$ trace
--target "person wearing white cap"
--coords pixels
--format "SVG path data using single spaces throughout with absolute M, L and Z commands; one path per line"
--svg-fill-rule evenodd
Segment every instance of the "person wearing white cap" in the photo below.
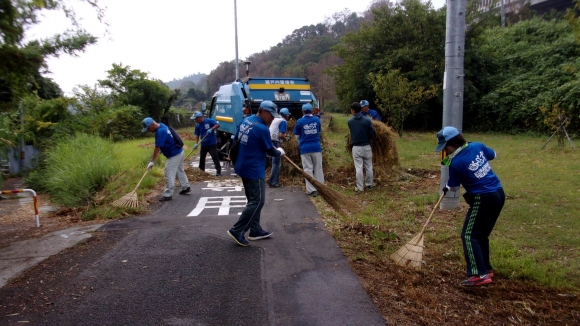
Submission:
M 505 194 L 501 182 L 492 169 L 489 161 L 495 159 L 497 155 L 494 150 L 481 143 L 475 142 L 467 142 L 457 128 L 448 126 L 438 132 L 437 137 L 438 144 L 435 150 L 437 152 L 444 151 L 448 155 L 441 163 L 449 167 L 449 178 L 442 190 L 445 194 L 449 191 L 458 191 L 461 184 L 465 189 L 464 197 L 469 206 L 465 219 L 461 235 L 467 268 L 468 279 L 459 284 L 463 286 L 477 286 L 491 283 L 494 276 L 489 254 L 489 237 L 505 203 Z
M 159 201 L 163 202 L 172 200 L 172 196 L 175 188 L 175 178 L 177 177 L 181 185 L 182 190 L 178 193 L 183 196 L 191 191 L 187 176 L 185 173 L 183 164 L 184 158 L 183 149 L 177 146 L 168 128 L 165 124 L 155 122 L 152 118 L 148 117 L 142 121 L 143 128 L 142 133 L 147 131 L 155 133 L 155 149 L 151 160 L 146 169 L 151 169 L 160 153 L 166 156 L 165 172 L 166 188 L 163 193 L 163 197 Z
M 322 163 L 322 151 L 320 139 L 321 127 L 320 119 L 312 115 L 313 109 L 311 104 L 307 103 L 302 106 L 303 117 L 297 120 L 293 131 L 299 143 L 299 147 L 303 169 L 307 173 L 312 176 L 321 183 L 324 184 L 324 177 Z M 309 196 L 316 197 L 318 194 L 315 187 L 305 178 L 306 191 Z
M 289 116 L 289 110 L 286 108 L 282 108 L 279 113 L 280 117 L 273 120 L 269 128 L 273 145 L 277 148 L 281 146 L 282 142 L 286 139 L 287 123 L 287 119 Z M 281 157 L 271 157 L 271 170 L 270 177 L 268 181 L 268 185 L 272 188 L 277 188 L 281 186 L 279 183 L 279 179 L 281 163 Z
M 381 118 L 377 111 L 369 108 L 369 102 L 366 100 L 361 100 L 360 103 L 361 109 L 361 113 L 363 116 L 371 118 L 373 120 L 381 121 Z
M 237 222 L 226 232 L 239 246 L 249 246 L 244 234 L 249 230 L 248 240 L 260 240 L 270 237 L 273 233 L 263 229 L 260 223 L 261 217 L 261 211 L 265 203 L 266 184 L 265 179 L 266 161 L 267 155 L 278 157 L 286 154 L 282 148 L 276 148 L 272 143 L 268 127 L 278 115 L 276 105 L 271 101 L 262 101 L 256 115 L 252 115 L 242 120 L 233 141 L 238 141 L 239 151 L 235 165 L 235 172 L 242 180 L 244 191 L 247 199 L 247 203 Z

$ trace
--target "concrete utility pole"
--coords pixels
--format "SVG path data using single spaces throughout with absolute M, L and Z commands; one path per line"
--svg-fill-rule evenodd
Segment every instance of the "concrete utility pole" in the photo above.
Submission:
M 463 108 L 464 72 L 465 21 L 466 5 L 467 0 L 447 0 L 446 33 L 445 60 L 445 68 L 443 90 L 444 88 L 443 127 L 450 126 L 456 127 L 462 133 Z M 441 203 L 440 209 L 453 209 L 459 206 L 460 189 L 455 192 L 449 191 Z M 449 168 L 441 164 L 441 177 L 440 190 L 444 187 L 449 177 Z M 441 153 L 443 158 L 444 152 Z
M 235 49 L 236 55 L 235 55 L 236 75 L 236 81 L 239 80 L 239 71 L 238 52 L 238 42 L 237 23 L 237 4 L 236 0 L 234 0 L 234 6 L 235 26 Z
M 506 27 L 505 22 L 505 1 L 503 0 L 501 0 L 501 25 L 502 27 Z

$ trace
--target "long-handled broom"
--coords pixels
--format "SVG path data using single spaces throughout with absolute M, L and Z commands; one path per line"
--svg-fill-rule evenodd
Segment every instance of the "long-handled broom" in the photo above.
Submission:
M 357 202 L 348 197 L 330 188 L 316 180 L 316 179 L 304 171 L 289 158 L 285 155 L 283 155 L 285 159 L 293 165 L 297 170 L 301 172 L 306 179 L 313 185 L 324 199 L 330 205 L 337 211 L 342 211 L 348 213 L 354 213 L 360 211 L 360 207 L 355 203 Z
M 138 207 L 140 202 L 139 201 L 136 192 L 140 184 L 148 173 L 149 169 L 147 169 L 132 192 L 129 193 L 120 198 L 112 203 L 113 206 L 118 207 L 127 207 L 136 208 Z
M 389 257 L 398 265 L 403 266 L 408 266 L 420 271 L 422 262 L 424 245 L 423 247 L 424 239 L 424 234 L 427 226 L 437 207 L 438 207 L 445 195 L 444 192 L 435 205 L 429 217 L 423 227 L 420 233 L 413 238 L 396 252 Z

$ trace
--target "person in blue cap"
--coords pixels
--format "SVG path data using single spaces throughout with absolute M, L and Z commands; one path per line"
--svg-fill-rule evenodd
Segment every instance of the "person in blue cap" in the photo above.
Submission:
M 461 234 L 465 259 L 467 266 L 467 273 L 468 279 L 459 284 L 463 286 L 477 286 L 491 283 L 494 275 L 489 256 L 489 237 L 505 203 L 505 194 L 501 182 L 493 171 L 489 162 L 497 157 L 494 150 L 481 143 L 475 142 L 467 142 L 457 128 L 448 126 L 438 132 L 437 137 L 438 144 L 435 150 L 437 152 L 444 151 L 448 155 L 441 163 L 449 167 L 449 178 L 442 190 L 445 194 L 449 191 L 458 191 L 462 184 L 465 190 L 464 198 L 470 207 L 467 212 Z
M 237 222 L 226 232 L 239 246 L 248 246 L 249 243 L 244 234 L 249 230 L 248 240 L 258 240 L 270 237 L 274 233 L 264 230 L 260 224 L 261 212 L 265 202 L 265 192 L 266 188 L 265 175 L 267 155 L 278 157 L 285 154 L 284 150 L 273 145 L 268 127 L 277 116 L 277 105 L 270 101 L 262 101 L 256 115 L 252 115 L 242 120 L 236 133 L 234 141 L 239 139 L 239 153 L 235 165 L 235 172 L 242 180 L 247 202 L 245 207 Z
M 183 164 L 184 158 L 183 149 L 177 146 L 168 128 L 165 124 L 155 122 L 152 118 L 148 117 L 142 121 L 143 128 L 142 132 L 151 132 L 155 133 L 155 147 L 152 158 L 147 167 L 148 170 L 152 168 L 156 160 L 160 153 L 166 156 L 165 173 L 166 187 L 160 200 L 163 202 L 172 200 L 172 196 L 175 189 L 175 178 L 177 177 L 181 185 L 182 190 L 178 193 L 183 196 L 191 191 L 187 176 L 185 173 Z
M 200 136 L 202 137 L 201 145 L 199 167 L 200 170 L 205 171 L 205 162 L 207 154 L 209 153 L 214 163 L 216 171 L 216 176 L 221 176 L 221 167 L 217 149 L 217 139 L 214 131 L 221 126 L 217 122 L 212 119 L 204 118 L 202 113 L 198 111 L 195 111 L 192 117 L 197 123 L 193 134 L 196 136 L 196 143 L 193 148 L 196 150 L 199 144 Z
M 269 128 L 273 145 L 277 148 L 281 146 L 282 142 L 286 139 L 287 120 L 290 114 L 288 108 L 282 108 L 279 113 L 280 117 L 273 120 Z M 271 170 L 270 177 L 268 181 L 268 185 L 272 188 L 277 188 L 281 186 L 279 183 L 279 179 L 281 163 L 281 157 L 271 157 Z
M 297 120 L 293 133 L 296 137 L 299 143 L 299 147 L 303 169 L 307 173 L 312 176 L 321 183 L 324 184 L 324 177 L 322 163 L 322 151 L 320 138 L 320 134 L 322 130 L 320 119 L 312 115 L 313 109 L 311 104 L 307 103 L 302 106 L 303 117 Z M 305 179 L 306 187 L 306 191 L 309 196 L 316 197 L 318 193 L 317 193 L 316 189 L 309 181 Z
M 360 102 L 361 110 L 361 114 L 364 116 L 369 117 L 373 120 L 381 121 L 381 118 L 377 111 L 374 110 L 369 108 L 369 102 L 366 100 L 361 100 Z

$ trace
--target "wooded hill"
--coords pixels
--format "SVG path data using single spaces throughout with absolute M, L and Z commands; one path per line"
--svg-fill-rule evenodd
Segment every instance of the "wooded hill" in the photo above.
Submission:
M 349 112 L 350 103 L 366 99 L 381 113 L 383 119 L 401 132 L 404 128 L 435 130 L 441 128 L 443 91 L 442 85 L 445 62 L 445 24 L 446 8 L 434 9 L 430 2 L 424 3 L 418 0 L 404 0 L 394 5 L 385 1 L 375 1 L 369 10 L 359 14 L 346 11 L 337 13 L 322 23 L 301 27 L 268 50 L 253 54 L 244 60 L 251 60 L 250 76 L 277 77 L 305 77 L 310 79 L 314 91 L 327 111 Z M 466 19 L 464 118 L 464 130 L 515 132 L 550 133 L 559 123 L 559 117 L 568 117 L 569 130 L 577 131 L 580 126 L 580 92 L 579 75 L 580 67 L 578 38 L 574 31 L 575 13 L 569 14 L 568 20 L 560 14 L 535 15 L 527 6 L 508 17 L 508 25 L 504 29 L 500 25 L 500 17 L 497 11 L 478 11 L 473 5 L 468 8 Z M 208 94 L 215 92 L 221 84 L 232 82 L 235 78 L 235 62 L 221 62 L 207 77 Z
M 191 88 L 197 88 L 203 90 L 205 89 L 205 80 L 207 75 L 203 73 L 194 74 L 178 79 L 174 79 L 171 81 L 165 83 L 171 90 L 180 89 L 184 92 Z

